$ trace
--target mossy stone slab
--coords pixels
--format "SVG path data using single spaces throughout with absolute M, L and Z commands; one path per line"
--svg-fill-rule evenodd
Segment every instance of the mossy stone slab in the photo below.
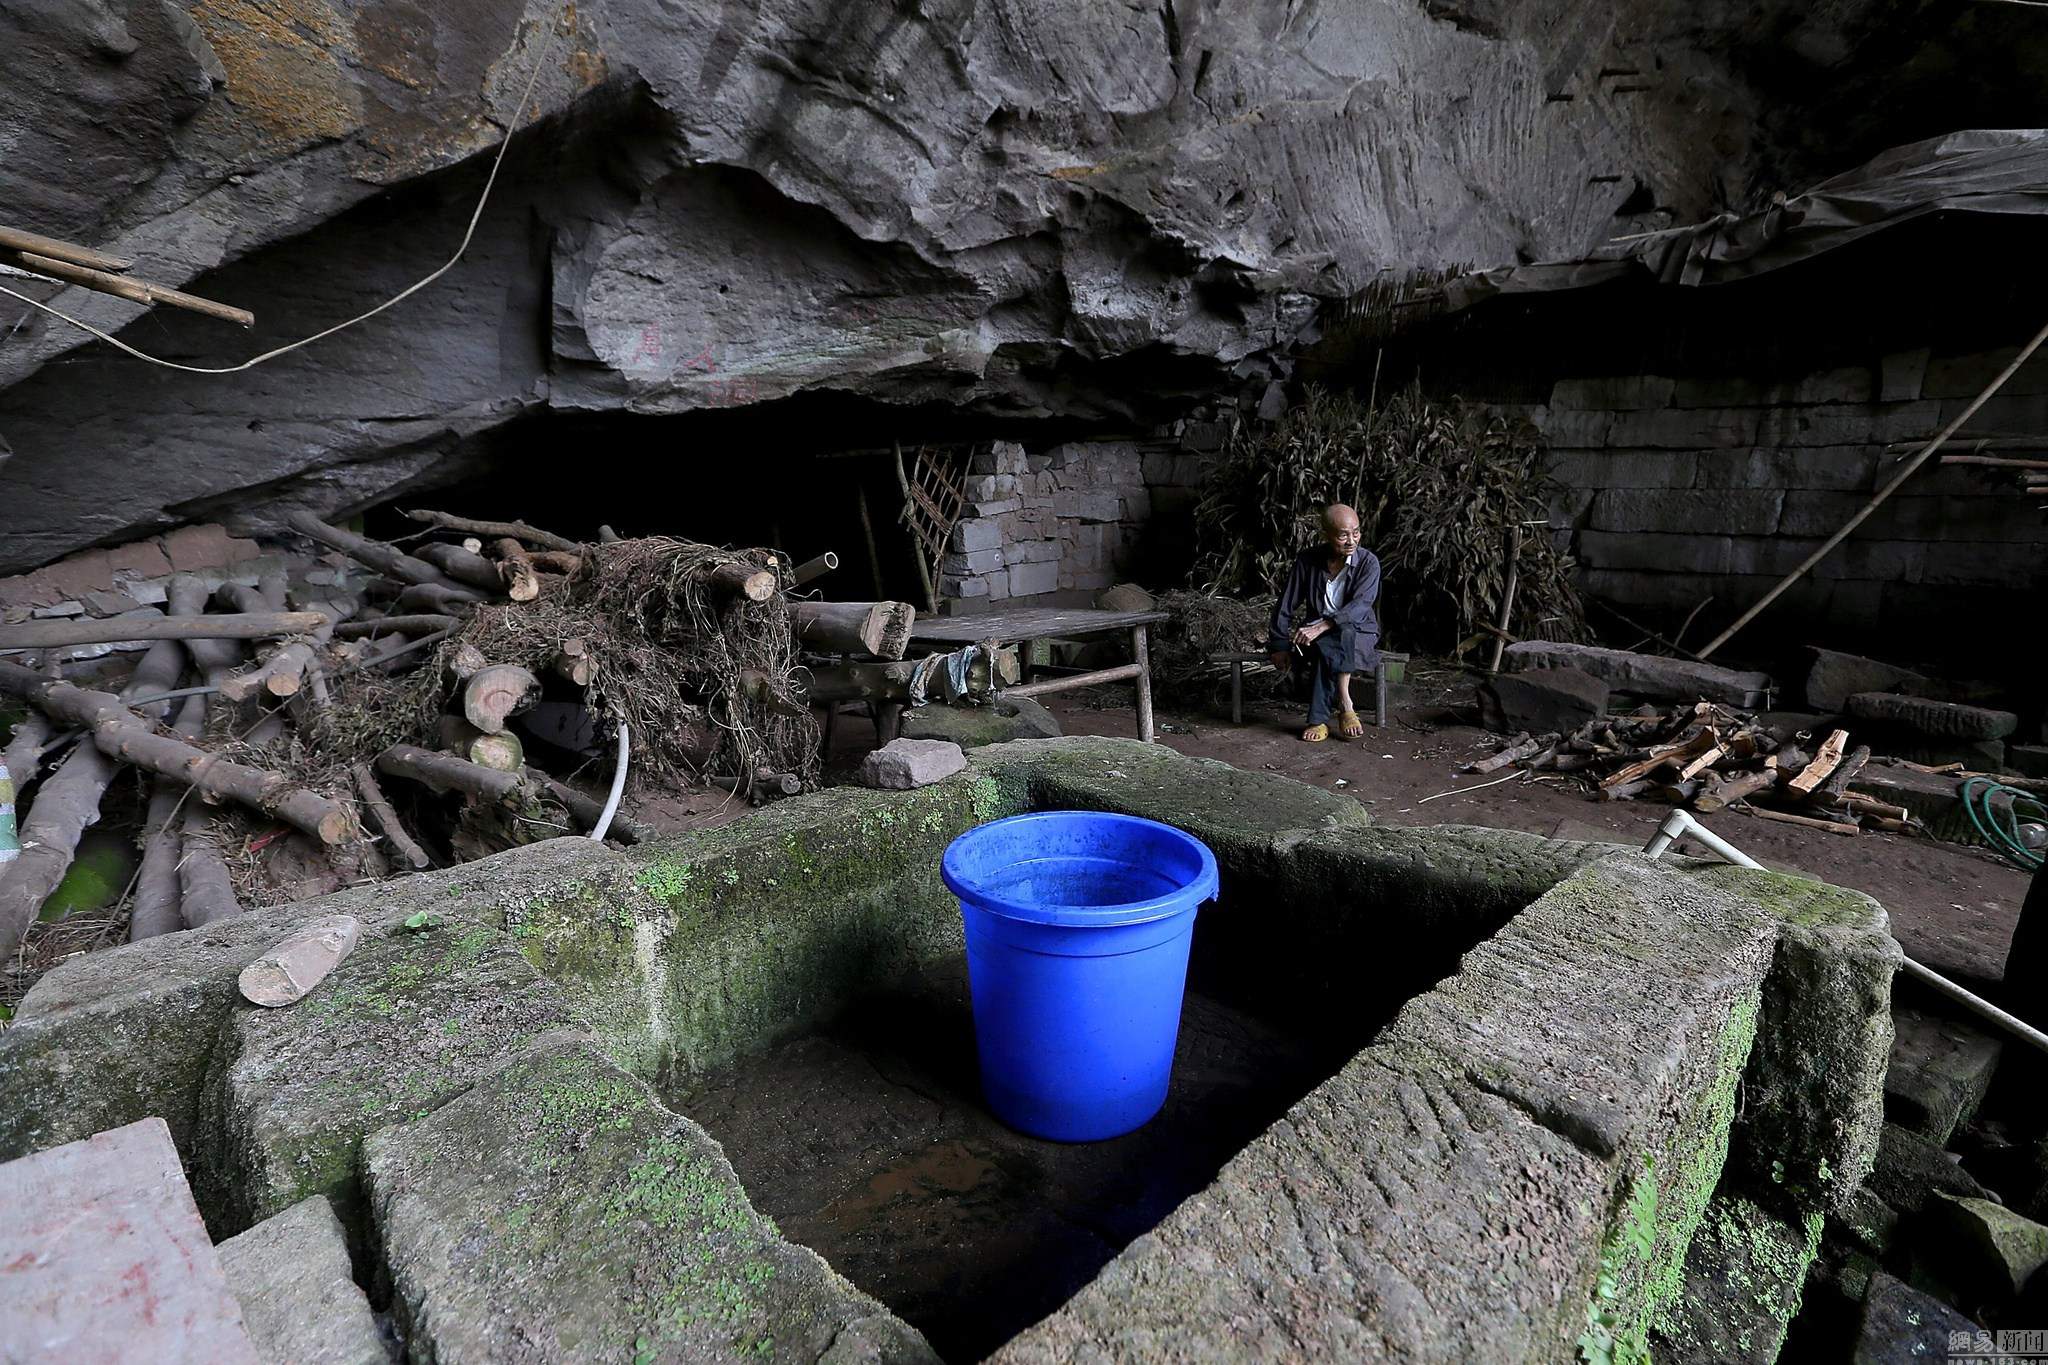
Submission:
M 377 1227 L 413 1358 L 448 1365 L 508 1361 L 632 1361 L 934 1362 L 923 1337 L 841 1278 L 814 1252 L 785 1240 L 753 1207 L 717 1143 L 695 1124 L 663 1107 L 645 1084 L 614 1065 L 590 1036 L 568 1030 L 545 1037 L 431 1115 L 378 1132 L 366 1145 L 365 1164 Z
M 1769 1365 L 1778 1359 L 1790 1322 L 1800 1308 L 1806 1275 L 1818 1245 L 1823 1216 L 1814 1211 L 1795 1222 L 1738 1193 L 1722 1191 L 1710 1202 L 1686 1257 L 1682 1293 L 1665 1306 L 1652 1333 L 1651 1356 L 1660 1365 Z

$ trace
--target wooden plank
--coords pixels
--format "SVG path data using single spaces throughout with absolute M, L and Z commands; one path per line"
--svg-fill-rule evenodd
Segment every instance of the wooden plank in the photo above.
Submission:
M 1736 808 L 1756 817 L 1774 822 L 1798 825 L 1847 836 L 1859 835 L 1861 831 L 1858 825 L 1814 818 L 1745 805 Z
M 1007 643 L 1025 640 L 1100 633 L 1170 620 L 1168 613 L 1157 611 L 1113 611 L 1083 608 L 1029 608 L 1020 610 L 951 617 L 920 617 L 914 625 L 911 638 L 915 642 L 956 645 L 994 639 Z
M 1028 684 L 1006 687 L 1001 690 L 1002 696 L 1033 697 L 1109 683 L 1135 680 L 1146 672 L 1140 664 L 1132 664 L 1071 675 Z
M 1841 761 L 1848 736 L 1847 730 L 1837 729 L 1830 734 L 1812 761 L 1787 783 L 1788 790 L 1810 795 Z

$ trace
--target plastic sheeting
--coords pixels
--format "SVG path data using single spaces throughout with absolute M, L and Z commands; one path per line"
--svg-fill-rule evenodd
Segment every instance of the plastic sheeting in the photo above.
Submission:
M 2048 129 L 1966 130 L 1888 150 L 1862 166 L 1751 215 L 1724 214 L 1706 222 L 1618 240 L 1579 260 L 1507 267 L 1465 275 L 1444 284 L 1444 300 L 1453 312 L 1496 295 L 1576 289 L 1643 274 L 1669 285 L 1702 286 L 1748 278 L 1836 249 L 1880 230 L 1943 211 L 1995 214 L 2048 214 Z

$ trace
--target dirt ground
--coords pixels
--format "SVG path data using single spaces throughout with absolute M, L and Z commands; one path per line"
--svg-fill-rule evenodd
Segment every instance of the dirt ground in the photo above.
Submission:
M 1248 702 L 1242 727 L 1206 707 L 1180 707 L 1166 695 L 1158 698 L 1159 741 L 1188 754 L 1275 772 L 1355 797 L 1379 821 L 1397 825 L 1470 824 L 1562 837 L 1646 844 L 1671 808 L 1652 802 L 1599 802 L 1587 796 L 1590 786 L 1566 775 L 1524 774 L 1502 783 L 1500 774 L 1460 774 L 1459 764 L 1494 753 L 1499 740 L 1476 726 L 1472 677 L 1459 672 L 1412 667 L 1409 684 L 1392 688 L 1387 729 L 1368 725 L 1363 740 L 1305 744 L 1297 737 L 1303 721 L 1295 709 Z M 2006 948 L 2027 887 L 2028 875 L 1984 850 L 1927 839 L 1869 833 L 1848 837 L 1766 821 L 1729 810 L 1702 822 L 1764 865 L 1865 891 L 1887 907 L 1895 935 L 1907 953 L 1940 972 L 1983 988 L 2001 981 Z M 1128 689 L 1097 690 L 1044 697 L 1068 734 L 1135 735 Z M 1681 842 L 1680 851 L 1711 856 L 1696 845 Z

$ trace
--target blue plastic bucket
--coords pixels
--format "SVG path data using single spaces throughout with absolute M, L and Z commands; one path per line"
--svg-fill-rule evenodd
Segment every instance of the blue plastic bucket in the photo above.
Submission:
M 1087 812 L 1042 812 L 994 821 L 955 838 L 941 860 L 943 881 L 961 902 L 982 1086 L 989 1107 L 1001 1121 L 1027 1134 L 1062 1141 L 1094 1141 L 1127 1133 L 1153 1118 L 1166 1099 L 1179 1023 L 1196 908 L 1218 892 L 1215 856 L 1200 840 L 1167 825 L 1130 816 Z

